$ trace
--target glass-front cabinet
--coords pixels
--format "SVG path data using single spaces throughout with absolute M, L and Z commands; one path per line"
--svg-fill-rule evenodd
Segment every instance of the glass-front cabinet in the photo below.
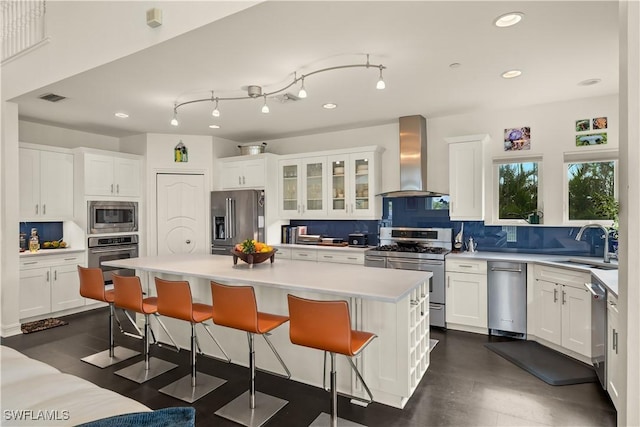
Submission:
M 329 198 L 328 215 L 334 217 L 370 217 L 374 215 L 375 187 L 374 180 L 376 163 L 375 154 L 366 152 L 331 156 L 328 157 L 329 171 Z
M 279 162 L 280 168 L 279 186 L 280 200 L 279 213 L 282 218 L 322 218 L 326 216 L 327 209 L 326 204 L 326 157 L 311 157 L 300 159 L 284 159 Z

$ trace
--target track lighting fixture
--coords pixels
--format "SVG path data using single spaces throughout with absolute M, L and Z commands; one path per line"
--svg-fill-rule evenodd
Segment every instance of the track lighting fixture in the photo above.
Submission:
M 215 104 L 211 114 L 214 117 L 220 117 L 219 102 L 252 99 L 262 96 L 264 101 L 261 111 L 266 114 L 270 112 L 267 102 L 267 97 L 272 97 L 286 91 L 293 86 L 300 83 L 300 89 L 297 96 L 302 99 L 307 98 L 307 92 L 305 88 L 305 79 L 316 74 L 349 68 L 374 68 L 379 70 L 379 78 L 375 87 L 380 90 L 385 89 L 386 85 L 382 75 L 383 71 L 386 67 L 381 64 L 370 64 L 369 59 L 369 55 L 367 54 L 365 63 L 350 64 L 334 66 L 316 70 L 302 75 L 298 78 L 297 73 L 293 72 L 293 80 L 281 88 L 267 92 L 260 86 L 252 85 L 247 85 L 247 95 L 223 97 L 215 96 L 213 91 L 211 91 L 211 96 L 207 98 L 189 100 L 182 102 L 174 102 L 173 117 L 170 122 L 172 126 L 178 126 L 177 112 L 179 108 L 189 104 L 201 102 L 214 102 Z

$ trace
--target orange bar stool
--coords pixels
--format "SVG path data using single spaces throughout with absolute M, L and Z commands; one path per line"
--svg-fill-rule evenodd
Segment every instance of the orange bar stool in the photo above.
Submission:
M 304 299 L 288 294 L 288 302 L 290 318 L 290 341 L 295 344 L 324 351 L 324 360 L 323 385 L 326 390 L 325 378 L 326 374 L 326 355 L 329 351 L 331 358 L 330 387 L 331 397 L 331 414 L 321 413 L 310 426 L 360 426 L 362 425 L 337 417 L 337 389 L 336 354 L 341 354 L 346 356 L 352 368 L 361 382 L 370 399 L 365 399 L 355 396 L 348 396 L 354 399 L 369 403 L 373 401 L 372 394 L 351 358 L 358 355 L 376 336 L 375 334 L 351 329 L 351 323 L 348 305 L 346 301 L 321 301 Z
M 103 274 L 101 268 L 87 268 L 78 265 L 78 269 L 80 286 L 80 293 L 83 297 L 107 303 L 109 304 L 109 349 L 86 357 L 81 359 L 83 361 L 98 367 L 103 368 L 110 366 L 133 357 L 141 353 L 119 346 L 115 348 L 115 343 L 113 331 L 113 323 L 115 314 L 114 299 L 114 291 L 105 289 Z
M 161 315 L 189 322 L 191 326 L 191 374 L 184 377 L 170 384 L 159 390 L 160 392 L 171 396 L 189 403 L 192 403 L 224 384 L 226 380 L 201 373 L 196 377 L 196 358 L 197 352 L 203 354 L 199 345 L 196 333 L 196 324 L 202 324 L 205 329 L 226 358 L 226 363 L 231 361 L 204 322 L 212 318 L 212 305 L 193 303 L 189 281 L 170 281 L 155 277 L 158 312 Z
M 114 302 L 115 306 L 124 310 L 129 310 L 144 315 L 145 322 L 144 327 L 144 332 L 142 336 L 144 351 L 144 360 L 134 364 L 115 372 L 115 374 L 139 383 L 145 382 L 177 367 L 177 365 L 154 357 L 153 364 L 150 363 L 150 351 L 149 334 L 150 330 L 149 315 L 157 315 L 157 298 L 153 297 L 143 298 L 142 286 L 139 277 L 135 276 L 121 276 L 113 274 L 114 296 Z
M 213 321 L 218 325 L 240 330 L 247 332 L 249 349 L 250 389 L 214 413 L 245 426 L 254 427 L 261 426 L 286 405 L 288 401 L 255 391 L 255 375 L 256 369 L 255 362 L 254 335 L 259 334 L 263 337 L 287 374 L 285 378 L 290 378 L 290 372 L 268 337 L 271 331 L 290 319 L 286 316 L 258 312 L 254 289 L 250 286 L 227 286 L 212 281 L 211 285 L 213 304 Z M 247 411 L 247 402 L 249 407 Z

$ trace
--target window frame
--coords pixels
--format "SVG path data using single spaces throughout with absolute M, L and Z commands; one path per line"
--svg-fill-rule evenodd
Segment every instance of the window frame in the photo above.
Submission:
M 562 187 L 563 195 L 563 225 L 570 226 L 578 226 L 578 227 L 590 224 L 600 224 L 606 227 L 612 227 L 614 220 L 609 220 L 594 219 L 588 220 L 569 220 L 569 183 L 568 170 L 569 164 L 586 163 L 591 163 L 614 162 L 614 197 L 619 203 L 619 160 L 616 156 L 606 157 L 595 156 L 593 157 L 588 157 L 573 159 L 565 157 L 563 164 L 563 189 Z
M 526 219 L 503 219 L 499 218 L 500 173 L 500 166 L 507 164 L 528 163 L 537 163 L 538 172 L 537 183 L 538 181 L 537 192 L 537 211 L 543 212 L 544 203 L 543 202 L 544 189 L 543 176 L 543 158 L 540 156 L 518 156 L 516 157 L 505 157 L 495 158 L 492 160 L 493 176 L 493 195 L 492 220 L 493 225 L 507 226 L 520 225 L 530 225 Z M 543 219 L 540 224 L 544 223 Z

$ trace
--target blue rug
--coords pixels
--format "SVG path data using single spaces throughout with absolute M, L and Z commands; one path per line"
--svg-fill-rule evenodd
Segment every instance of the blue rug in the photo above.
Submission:
M 195 426 L 195 409 L 192 407 L 171 407 L 149 412 L 143 412 L 127 414 L 106 418 L 83 424 L 77 427 L 191 427 Z

